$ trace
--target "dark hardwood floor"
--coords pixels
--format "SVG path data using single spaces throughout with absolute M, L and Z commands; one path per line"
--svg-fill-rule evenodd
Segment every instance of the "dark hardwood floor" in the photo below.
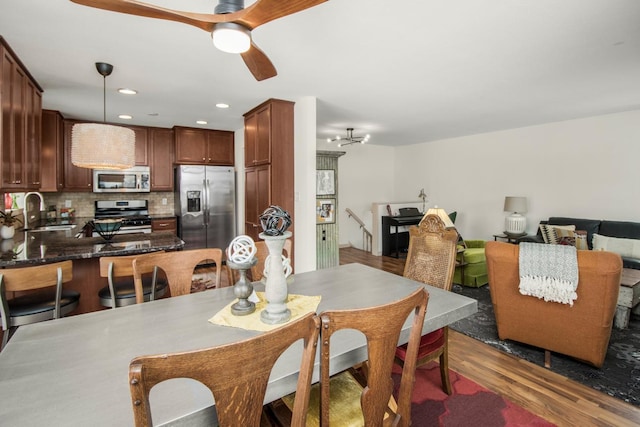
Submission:
M 449 332 L 449 364 L 450 368 L 547 420 L 559 426 L 640 426 L 640 409 L 624 402 L 552 372 L 544 368 L 495 349 L 481 342 L 454 331 Z M 396 274 L 402 275 L 404 267 L 404 259 L 373 256 L 366 252 L 352 248 L 342 248 L 340 252 L 340 265 L 357 262 Z

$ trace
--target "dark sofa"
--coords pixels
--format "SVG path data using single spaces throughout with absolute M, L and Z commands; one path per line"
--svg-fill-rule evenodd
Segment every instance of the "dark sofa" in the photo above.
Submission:
M 600 220 L 560 217 L 551 217 L 546 221 L 541 221 L 540 224 L 561 225 L 575 225 L 577 230 L 583 230 L 587 232 L 587 242 L 589 249 L 593 249 L 592 239 L 594 234 L 617 238 L 640 239 L 640 223 L 636 222 Z M 624 268 L 640 269 L 640 259 L 627 257 L 622 256 Z M 544 242 L 539 226 L 536 236 L 526 236 L 518 239 L 518 242 L 528 241 L 542 243 Z

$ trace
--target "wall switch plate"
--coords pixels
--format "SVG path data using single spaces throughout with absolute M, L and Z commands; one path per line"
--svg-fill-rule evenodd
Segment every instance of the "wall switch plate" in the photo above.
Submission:
M 70 200 L 65 200 L 65 206 L 66 208 L 70 208 L 72 205 L 72 201 Z
M 162 198 L 162 205 L 167 205 L 167 198 Z

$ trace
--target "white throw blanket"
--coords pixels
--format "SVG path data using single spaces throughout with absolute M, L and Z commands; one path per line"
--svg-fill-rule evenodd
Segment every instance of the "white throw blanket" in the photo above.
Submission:
M 519 245 L 519 261 L 520 281 L 519 290 L 521 294 L 533 296 L 549 301 L 557 302 L 572 305 L 577 296 L 576 292 L 578 281 L 577 251 L 575 246 L 544 244 L 524 242 Z

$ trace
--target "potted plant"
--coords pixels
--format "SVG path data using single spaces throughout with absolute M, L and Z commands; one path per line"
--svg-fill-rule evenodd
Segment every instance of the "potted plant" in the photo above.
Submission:
M 13 215 L 13 211 L 6 211 L 4 212 L 0 211 L 0 218 L 2 222 L 2 226 L 0 229 L 0 236 L 4 239 L 10 239 L 14 237 L 15 231 L 15 224 L 22 222 L 19 217 Z

